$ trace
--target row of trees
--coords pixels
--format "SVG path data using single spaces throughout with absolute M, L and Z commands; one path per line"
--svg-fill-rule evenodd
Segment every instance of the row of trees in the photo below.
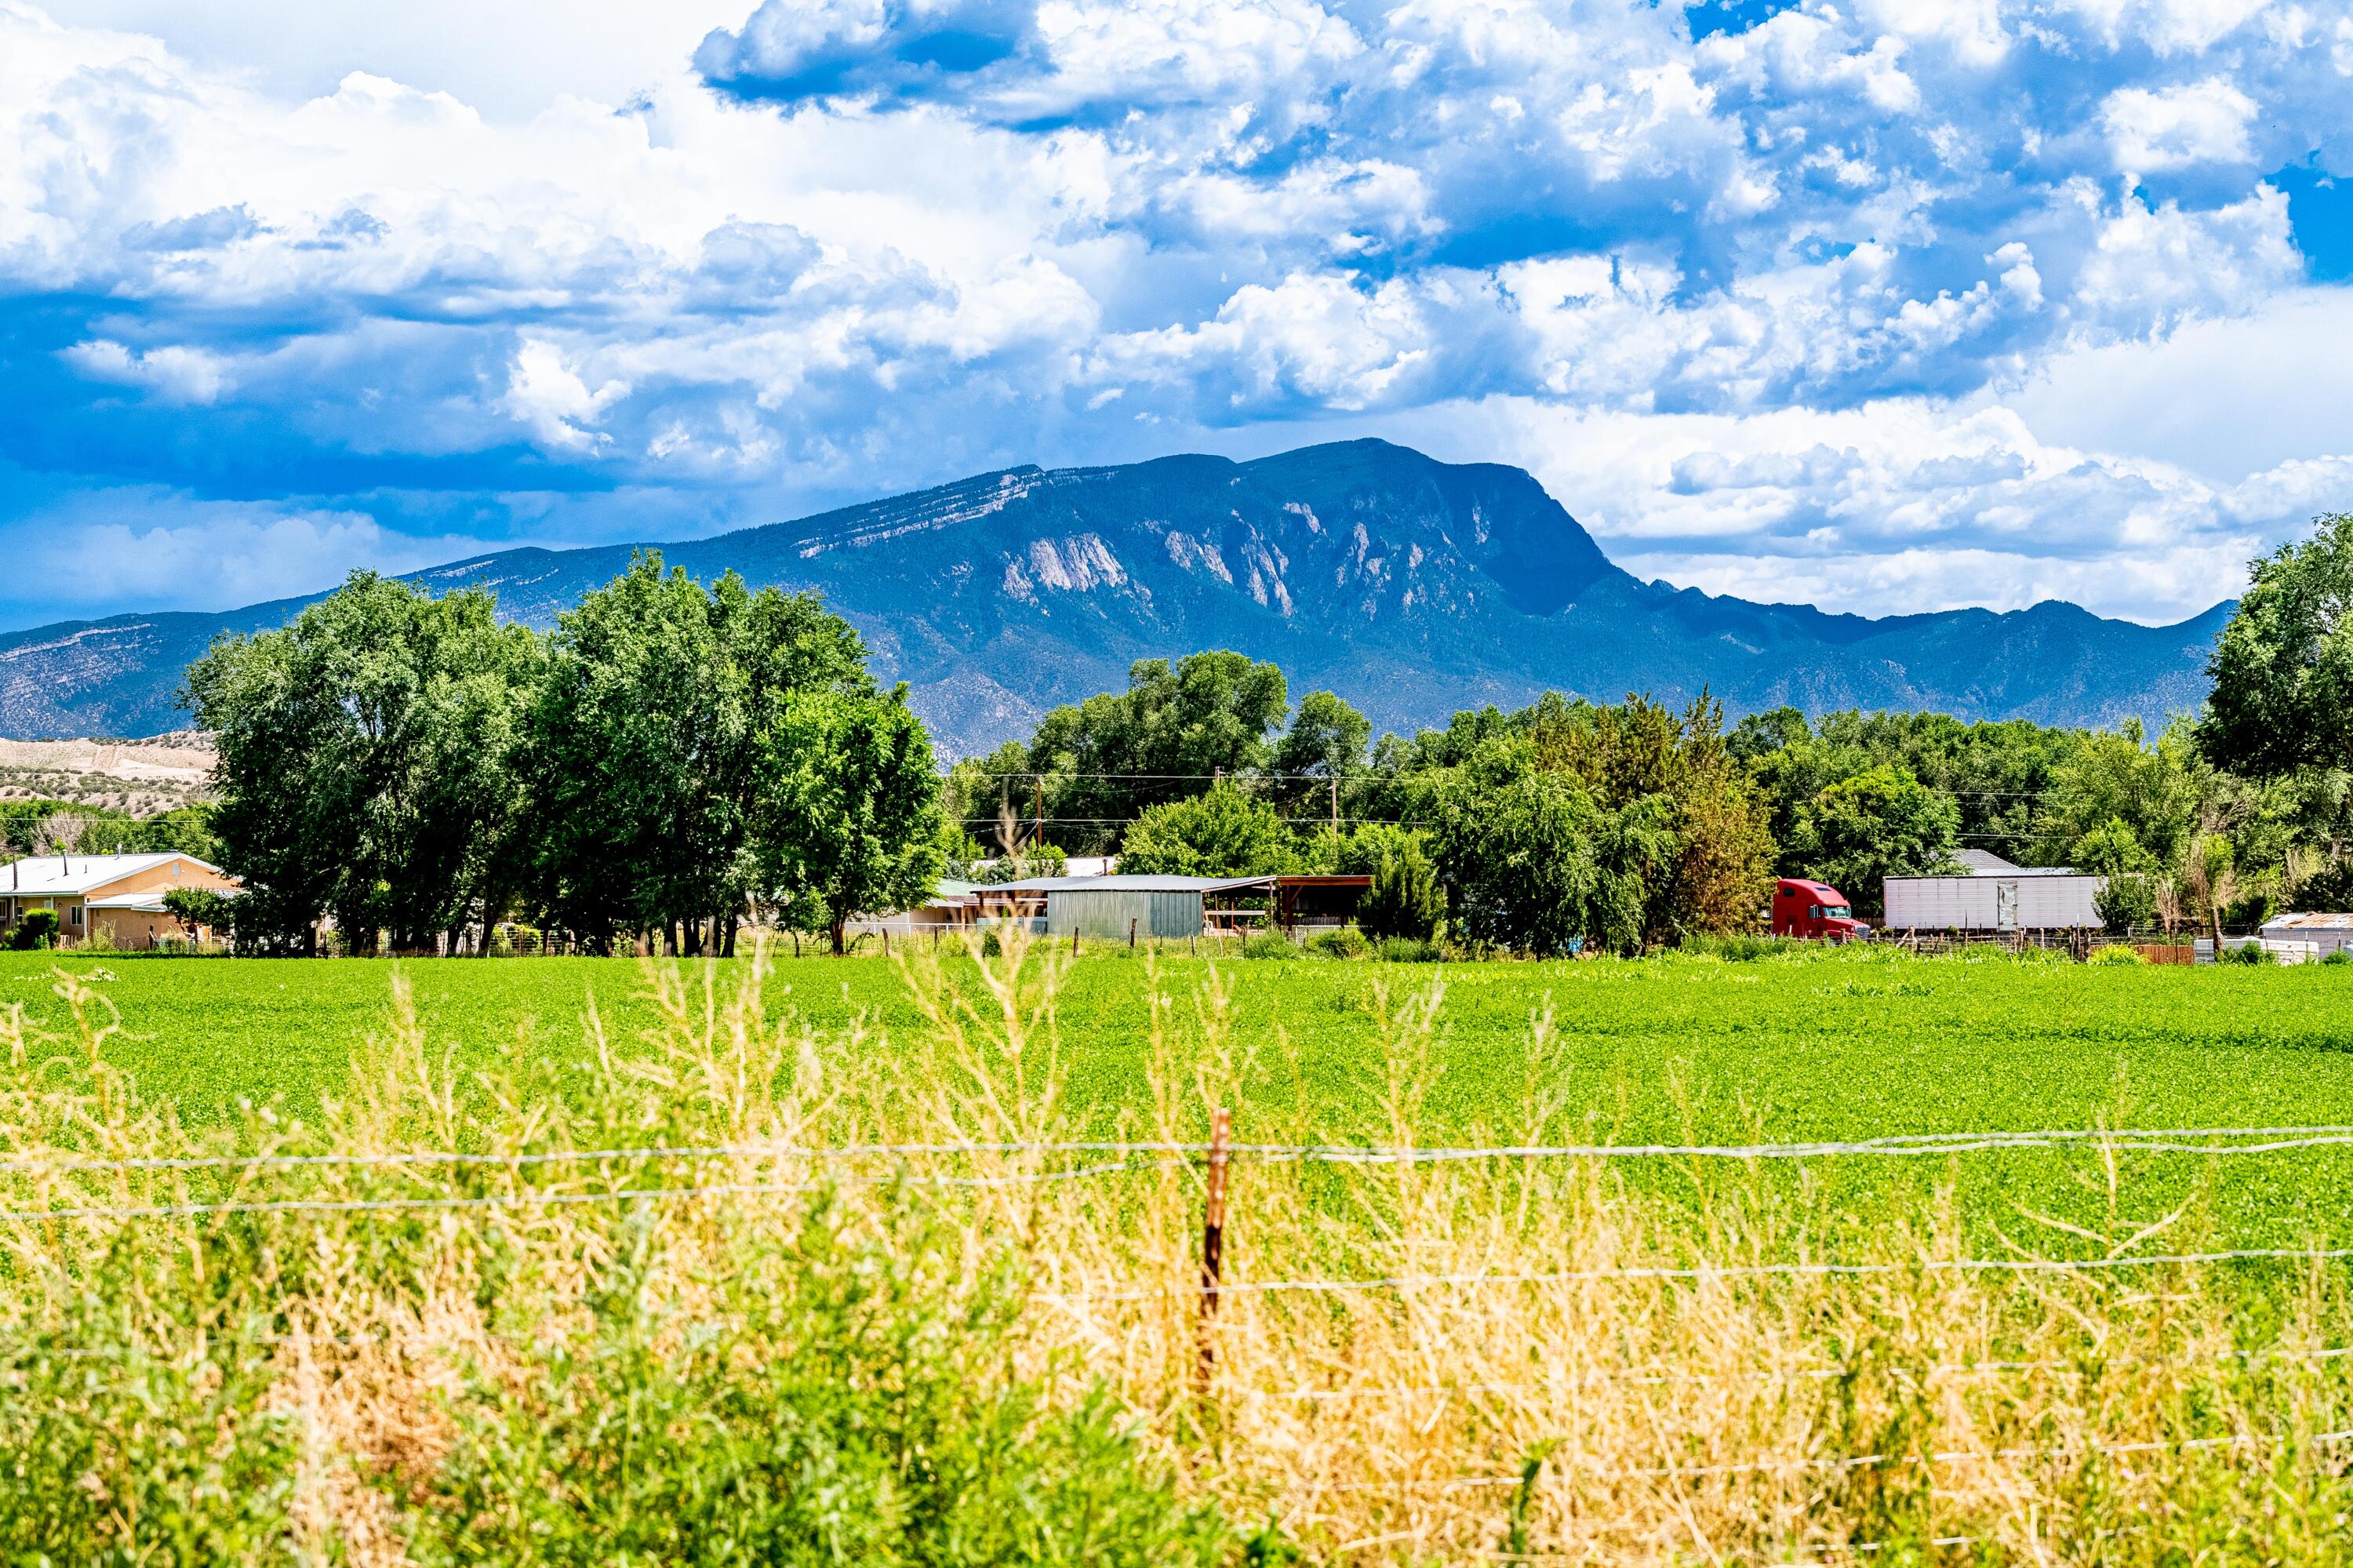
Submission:
M 381 932 L 410 949 L 520 916 L 597 950 L 630 935 L 689 952 L 728 949 L 749 915 L 839 936 L 848 918 L 921 900 L 944 865 L 1011 874 L 1058 867 L 1064 851 L 1121 853 L 1124 870 L 1220 874 L 1320 870 L 1375 873 L 1374 922 L 1412 935 L 1433 922 L 1441 881 L 1453 929 L 1465 939 L 1526 951 L 1640 948 L 1753 924 L 1776 873 L 1832 881 L 1871 913 L 1884 876 L 1950 870 L 1965 847 L 2107 874 L 2116 924 L 2252 921 L 2274 906 L 2353 906 L 2353 519 L 2338 516 L 2263 562 L 2214 657 L 2212 701 L 2156 735 L 1962 721 L 1936 714 L 1756 714 L 1728 730 L 1705 696 L 1677 711 L 1639 697 L 1605 706 L 1548 694 L 1522 710 L 1473 709 L 1409 736 L 1383 736 L 1337 694 L 1311 692 L 1293 709 L 1280 669 L 1229 651 L 1135 664 L 1126 688 L 1052 711 L 1032 738 L 957 764 L 942 792 L 926 737 L 903 696 L 874 686 L 858 634 L 812 599 L 694 581 L 646 555 L 544 633 L 499 622 L 487 594 L 431 595 L 364 573 L 280 630 L 223 641 L 189 670 L 186 699 L 220 746 L 216 801 L 208 811 L 121 823 L 42 801 L 0 816 L 0 832 L 80 848 L 192 847 L 245 879 L 238 938 L 259 950 L 310 950 L 329 917 L 364 948 Z
M 213 862 L 220 848 L 210 829 L 210 810 L 201 804 L 180 807 L 146 816 L 137 816 L 120 809 L 55 798 L 33 798 L 0 801 L 0 851 L 15 855 L 145 853 L 177 851 Z
M 1639 697 L 1604 707 L 1549 694 L 1523 710 L 1468 709 L 1443 726 L 1375 740 L 1366 717 L 1331 692 L 1312 693 L 1292 712 L 1282 671 L 1227 652 L 1134 665 L 1127 689 L 1051 712 L 1031 739 L 959 764 L 950 777 L 950 811 L 996 844 L 966 843 L 968 856 L 1003 849 L 1026 857 L 1119 851 L 1124 869 L 1227 874 L 1366 869 L 1377 853 L 1428 857 L 1451 891 L 1454 927 L 1465 938 L 1544 953 L 1581 942 L 1626 948 L 1753 924 L 1774 874 L 1817 876 L 1876 914 L 1885 876 L 1957 871 L 1962 849 L 1984 849 L 2020 864 L 2066 864 L 2111 878 L 2104 910 L 2116 927 L 2253 924 L 2272 908 L 2353 909 L 2353 517 L 2326 517 L 2310 539 L 2253 564 L 2252 586 L 2214 654 L 2211 704 L 2150 736 L 2136 720 L 2102 731 L 1907 713 L 1833 713 L 1812 724 L 1795 707 L 1747 716 L 1727 733 L 1706 698 L 1676 712 Z
M 518 916 L 598 952 L 626 935 L 687 953 L 732 950 L 739 923 L 753 914 L 839 938 L 847 919 L 927 896 L 943 863 L 939 784 L 927 736 L 899 692 L 877 690 L 857 632 L 810 597 L 752 590 L 732 574 L 706 587 L 647 553 L 544 633 L 498 620 L 489 594 L 469 590 L 437 597 L 365 572 L 279 630 L 221 640 L 187 672 L 185 700 L 219 747 L 211 825 L 222 866 L 246 882 L 236 921 L 239 945 L 259 950 L 313 951 L 327 917 L 364 951 L 384 932 L 397 951 L 450 943 Z

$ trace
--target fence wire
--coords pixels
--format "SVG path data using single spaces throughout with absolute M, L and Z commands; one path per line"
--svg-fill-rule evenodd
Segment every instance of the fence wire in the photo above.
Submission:
M 1519 1160 L 1687 1158 L 1737 1160 L 1859 1157 L 1897 1158 L 2092 1146 L 2121 1153 L 2255 1154 L 2353 1145 L 2353 1124 L 2297 1127 L 1996 1130 L 1888 1135 L 1866 1139 L 1737 1144 L 1655 1143 L 1397 1147 L 1326 1144 L 1235 1143 L 1225 1152 L 1237 1160 L 1354 1165 L 1405 1165 Z M 42 1153 L 0 1157 L 0 1171 L 69 1173 L 450 1166 L 517 1167 L 658 1160 L 768 1159 L 828 1160 L 1033 1153 L 1168 1157 L 1159 1164 L 1179 1164 L 1213 1151 L 1211 1144 L 1159 1140 L 1012 1140 L 916 1142 L 809 1146 L 778 1142 L 698 1145 L 661 1145 L 504 1152 L 432 1150 L 320 1155 L 237 1155 L 58 1160 Z

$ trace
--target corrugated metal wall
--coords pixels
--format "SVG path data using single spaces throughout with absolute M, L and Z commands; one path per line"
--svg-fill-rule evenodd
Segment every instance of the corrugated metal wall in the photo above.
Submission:
M 1199 935 L 1202 928 L 1202 898 L 1199 891 L 1154 892 L 1120 889 L 1056 890 L 1048 893 L 1047 935 L 1050 936 L 1127 939 L 1132 927 L 1137 936 L 1180 939 Z
M 2094 904 L 2103 879 L 2092 876 L 1979 876 L 1889 878 L 1885 881 L 1886 927 L 1893 929 L 1961 930 L 2054 929 L 2100 927 L 2103 923 Z

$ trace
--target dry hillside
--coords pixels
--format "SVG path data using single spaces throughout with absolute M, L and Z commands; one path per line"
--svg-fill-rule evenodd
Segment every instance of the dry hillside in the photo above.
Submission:
M 38 741 L 0 739 L 0 800 L 55 799 L 147 815 L 191 803 L 201 794 L 215 757 L 208 737 L 198 732 L 184 731 L 141 740 L 121 741 L 87 739 Z

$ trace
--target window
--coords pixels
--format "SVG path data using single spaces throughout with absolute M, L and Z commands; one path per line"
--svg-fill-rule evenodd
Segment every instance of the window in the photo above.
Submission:
M 1852 918 L 1852 909 L 1850 905 L 1835 905 L 1818 908 L 1817 914 L 1837 918 Z

